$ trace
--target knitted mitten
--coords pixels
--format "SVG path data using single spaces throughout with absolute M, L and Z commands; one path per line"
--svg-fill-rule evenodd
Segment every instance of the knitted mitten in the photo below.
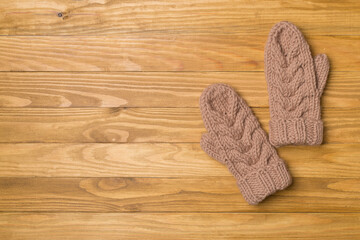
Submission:
M 269 94 L 270 115 L 271 119 L 269 124 L 270 130 L 269 132 L 271 145 L 278 146 L 290 144 L 305 145 L 317 145 L 322 143 L 323 137 L 323 124 L 321 119 L 320 98 L 323 92 L 326 82 L 329 70 L 329 64 L 327 56 L 323 54 L 317 56 L 313 59 L 310 51 L 309 46 L 301 33 L 294 25 L 288 22 L 280 22 L 274 26 L 270 32 L 266 46 L 265 53 L 265 71 Z
M 275 150 L 270 144 L 265 133 L 262 129 L 258 121 L 244 100 L 236 94 L 232 88 L 224 84 L 214 84 L 205 89 L 200 98 L 200 108 L 205 126 L 208 132 L 202 135 L 201 144 L 202 149 L 209 155 L 220 162 L 226 165 L 236 179 L 239 188 L 246 201 L 250 204 L 257 204 L 270 195 L 285 188 L 291 184 L 291 177 L 282 159 L 280 159 Z

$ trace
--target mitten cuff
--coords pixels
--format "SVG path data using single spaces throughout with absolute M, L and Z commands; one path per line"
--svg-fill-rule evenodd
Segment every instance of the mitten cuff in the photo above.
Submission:
M 279 146 L 292 144 L 299 145 L 318 145 L 322 143 L 323 137 L 323 124 L 321 120 L 309 119 L 295 118 L 297 119 L 271 119 L 269 123 L 270 130 L 269 131 L 269 136 L 271 144 L 278 147 Z
M 284 162 L 282 161 L 275 164 L 269 165 L 265 167 L 249 173 L 244 177 L 237 183 L 242 194 L 245 199 L 248 203 L 252 205 L 256 205 L 262 201 L 268 196 L 274 193 L 279 190 L 283 190 L 291 184 L 292 180 Z

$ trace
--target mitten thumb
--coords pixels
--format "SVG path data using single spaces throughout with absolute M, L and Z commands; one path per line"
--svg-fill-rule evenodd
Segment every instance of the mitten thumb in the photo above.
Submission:
M 330 65 L 327 56 L 324 54 L 320 54 L 316 56 L 315 55 L 314 61 L 315 67 L 315 71 L 317 83 L 317 89 L 319 96 L 321 96 L 325 87 L 328 75 Z
M 215 136 L 209 133 L 204 133 L 201 138 L 200 144 L 202 149 L 210 156 L 216 160 L 223 164 L 225 164 L 225 160 L 223 159 L 223 155 L 221 154 L 223 151 L 220 146 Z

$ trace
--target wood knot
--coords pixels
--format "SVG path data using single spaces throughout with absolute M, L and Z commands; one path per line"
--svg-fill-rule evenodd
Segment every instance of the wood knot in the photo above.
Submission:
M 57 15 L 58 17 L 64 19 L 62 20 L 67 20 L 65 19 L 69 18 L 69 14 L 65 12 L 59 12 Z

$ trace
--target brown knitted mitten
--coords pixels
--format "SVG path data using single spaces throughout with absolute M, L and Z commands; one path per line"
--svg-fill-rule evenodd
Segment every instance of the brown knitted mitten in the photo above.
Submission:
M 280 159 L 275 150 L 269 142 L 265 132 L 262 129 L 258 121 L 244 100 L 230 87 L 224 84 L 215 84 L 206 88 L 202 94 L 200 100 L 200 108 L 205 126 L 208 132 L 202 135 L 201 144 L 202 149 L 209 155 L 220 162 L 226 165 L 236 179 L 239 188 L 246 201 L 250 204 L 257 204 L 270 195 L 285 188 L 291 184 L 291 177 L 282 159 Z
M 323 137 L 323 123 L 321 119 L 320 99 L 325 86 L 329 70 L 329 62 L 327 56 L 323 54 L 318 55 L 313 59 L 310 51 L 309 46 L 301 33 L 294 25 L 288 22 L 280 22 L 271 29 L 266 46 L 265 53 L 265 71 L 269 95 L 270 114 L 271 118 L 269 125 L 270 142 L 275 146 L 279 146 L 291 144 L 302 145 L 317 145 L 322 143 Z

